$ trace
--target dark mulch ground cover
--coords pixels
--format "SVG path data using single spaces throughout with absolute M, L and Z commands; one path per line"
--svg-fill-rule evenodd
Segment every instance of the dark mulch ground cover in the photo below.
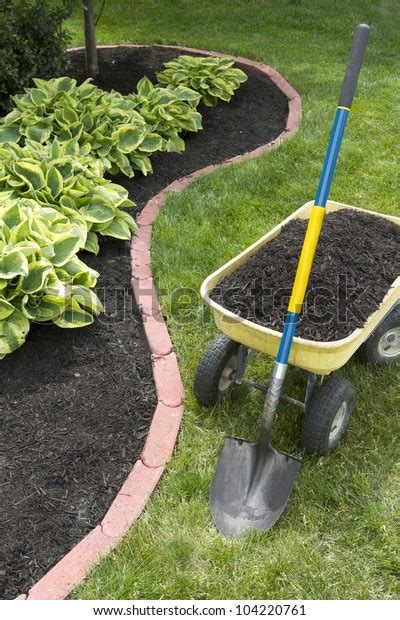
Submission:
M 220 162 L 231 157 L 254 149 L 272 140 L 285 128 L 288 109 L 286 97 L 273 83 L 259 72 L 250 68 L 241 67 L 250 78 L 239 89 L 229 103 L 221 103 L 216 108 L 198 107 L 203 117 L 203 130 L 195 134 L 190 134 L 185 137 L 186 149 L 183 154 L 163 153 L 156 153 L 152 158 L 154 173 L 150 178 L 138 175 L 131 180 L 121 175 L 114 177 L 115 182 L 122 184 L 132 192 L 132 199 L 140 205 L 177 178 L 187 175 L 203 167 Z M 101 76 L 94 82 L 101 88 L 108 90 L 114 89 L 124 94 L 131 92 L 139 80 L 145 75 L 155 84 L 156 80 L 155 73 L 163 68 L 162 64 L 179 55 L 179 51 L 158 46 L 133 48 L 121 47 L 98 51 L 102 70 Z M 85 80 L 83 56 L 81 52 L 71 53 L 71 74 L 80 80 Z
M 0 363 L 0 409 L 3 451 L 1 455 L 0 598 L 11 598 L 27 589 L 36 581 L 96 524 L 101 520 L 132 464 L 139 458 L 155 406 L 155 396 L 149 352 L 130 289 L 129 245 L 122 241 L 103 241 L 99 257 L 85 255 L 85 261 L 101 273 L 98 288 L 107 312 L 91 326 L 80 330 L 62 330 L 54 326 L 45 326 L 33 331 L 24 347 Z M 255 148 L 277 136 L 286 125 L 287 100 L 267 78 L 246 69 L 249 79 L 230 102 L 213 109 L 202 109 L 204 131 L 186 137 L 187 150 L 183 155 L 160 154 L 153 157 L 154 174 L 129 180 L 119 175 L 114 181 L 125 185 L 140 209 L 151 196 L 177 178 L 205 166 Z M 130 92 L 144 75 L 152 78 L 166 60 L 178 55 L 177 50 L 154 48 L 120 48 L 100 51 L 101 77 L 96 81 L 102 88 Z M 73 52 L 70 75 L 81 81 L 84 77 L 84 56 L 82 52 Z
M 400 275 L 400 226 L 377 216 L 347 210 L 327 214 L 314 261 L 304 308 L 299 321 L 297 335 L 311 340 L 332 341 L 348 336 L 358 327 L 362 327 L 368 317 L 377 309 L 394 280 Z M 295 220 L 282 230 L 280 235 L 264 246 L 241 267 L 220 282 L 210 295 L 214 300 L 236 314 L 264 326 L 282 331 L 285 312 L 290 295 L 307 223 L 303 220 Z

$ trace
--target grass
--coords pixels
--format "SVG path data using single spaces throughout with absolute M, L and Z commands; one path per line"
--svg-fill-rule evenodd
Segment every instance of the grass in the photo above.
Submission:
M 343 371 L 356 385 L 358 404 L 345 439 L 333 454 L 321 459 L 302 456 L 299 444 L 300 416 L 291 406 L 283 404 L 273 433 L 276 446 L 303 458 L 303 467 L 284 515 L 268 534 L 250 533 L 235 541 L 223 539 L 214 528 L 208 510 L 208 490 L 226 433 L 255 439 L 264 397 L 241 386 L 235 398 L 209 411 L 198 406 L 191 391 L 197 360 L 217 332 L 197 293 L 203 278 L 312 197 L 316 187 L 353 29 L 359 21 L 367 21 L 374 28 L 333 186 L 333 199 L 382 212 L 399 214 L 398 165 L 400 82 L 398 75 L 398 30 L 400 6 L 396 0 L 353 0 L 295 0 L 247 1 L 203 0 L 197 4 L 187 0 L 136 0 L 132 3 L 108 1 L 98 28 L 98 43 L 122 42 L 173 43 L 219 50 L 264 61 L 280 70 L 300 93 L 303 100 L 303 121 L 299 133 L 278 149 L 252 161 L 213 173 L 195 182 L 181 194 L 171 195 L 156 223 L 153 244 L 154 271 L 158 279 L 163 310 L 167 316 L 185 382 L 186 406 L 179 444 L 160 485 L 144 513 L 115 552 L 103 561 L 73 595 L 77 598 L 112 599 L 175 599 L 392 598 L 399 597 L 398 513 L 399 481 L 394 465 L 398 459 L 399 365 L 384 369 L 350 362 Z M 264 382 L 272 364 L 266 357 L 254 360 L 252 375 Z M 300 394 L 305 382 L 302 373 L 292 371 L 288 377 L 289 391 Z M 192 303 L 184 313 L 178 309 L 181 288 L 191 290 Z M 81 17 L 71 20 L 76 45 L 82 42 Z

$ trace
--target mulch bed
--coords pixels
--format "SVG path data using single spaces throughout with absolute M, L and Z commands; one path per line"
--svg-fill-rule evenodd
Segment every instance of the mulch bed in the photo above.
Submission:
M 400 227 L 392 222 L 376 216 L 347 210 L 327 214 L 325 219 L 311 274 L 305 303 L 296 334 L 306 339 L 322 341 L 333 341 L 348 336 L 357 328 L 363 326 L 366 320 L 379 306 L 394 280 L 400 275 Z M 211 294 L 212 299 L 239 316 L 281 332 L 307 224 L 305 220 L 294 220 L 287 225 L 278 236 L 259 250 L 241 267 L 221 281 Z
M 139 315 L 131 294 L 129 244 L 119 241 L 103 241 L 99 256 L 84 255 L 85 261 L 100 272 L 98 291 L 105 303 L 106 313 L 88 328 L 77 330 L 62 330 L 54 326 L 43 326 L 33 331 L 24 347 L 0 362 L 0 401 L 2 436 L 5 449 L 0 458 L 1 465 L 0 598 L 11 598 L 25 591 L 101 520 L 131 467 L 140 456 L 156 402 L 150 357 Z M 175 179 L 201 168 L 253 149 L 275 138 L 285 127 L 288 109 L 286 98 L 268 78 L 253 70 L 245 68 L 249 78 L 229 104 L 202 109 L 204 131 L 186 137 L 186 152 L 182 154 L 158 154 L 153 157 L 154 176 L 138 176 L 131 180 L 119 175 L 114 181 L 126 186 L 139 211 L 149 198 Z M 100 87 L 126 93 L 133 90 L 138 80 L 146 74 L 151 80 L 164 62 L 178 55 L 178 50 L 150 47 L 99 50 L 101 77 L 96 81 Z M 84 77 L 84 53 L 72 52 L 70 75 L 81 81 Z

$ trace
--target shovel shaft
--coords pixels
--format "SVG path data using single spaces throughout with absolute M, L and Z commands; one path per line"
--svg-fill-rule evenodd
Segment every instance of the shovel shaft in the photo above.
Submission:
M 315 199 L 310 215 L 286 316 L 282 336 L 273 369 L 264 408 L 262 419 L 262 434 L 269 435 L 270 429 L 279 400 L 286 373 L 288 361 L 299 318 L 308 284 L 310 274 L 325 214 L 325 210 L 345 128 L 367 42 L 370 27 L 361 23 L 356 30 L 345 76 L 341 91 L 322 171 Z

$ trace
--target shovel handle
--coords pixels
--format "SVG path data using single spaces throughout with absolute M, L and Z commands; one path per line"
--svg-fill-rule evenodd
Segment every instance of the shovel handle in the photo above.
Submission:
M 262 416 L 261 434 L 267 441 L 270 429 L 279 400 L 286 373 L 288 361 L 292 345 L 308 284 L 310 274 L 326 210 L 326 206 L 348 115 L 353 98 L 369 34 L 369 26 L 365 24 L 360 24 L 355 31 L 353 42 L 335 116 L 332 130 L 314 203 L 310 215 L 289 303 L 280 344 L 274 365 Z
M 338 106 L 348 108 L 350 108 L 352 103 L 363 59 L 367 45 L 370 28 L 367 24 L 360 24 L 357 28 L 354 35 L 352 46 L 344 79 L 339 97 Z

